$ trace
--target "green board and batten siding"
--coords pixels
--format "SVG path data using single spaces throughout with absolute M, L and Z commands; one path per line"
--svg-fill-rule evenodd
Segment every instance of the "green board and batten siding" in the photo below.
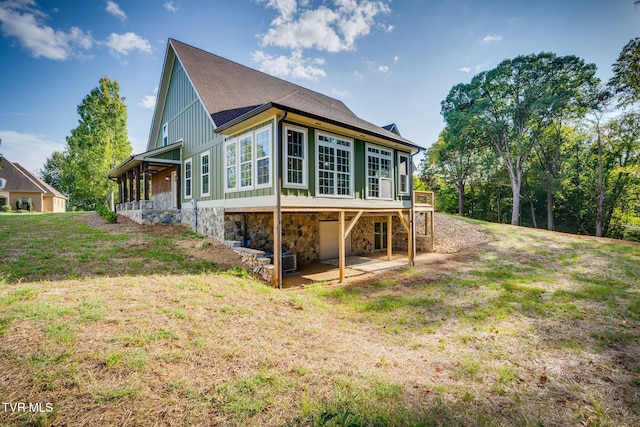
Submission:
M 224 198 L 221 167 L 223 159 L 222 154 L 222 137 L 214 132 L 214 127 L 208 113 L 200 101 L 179 60 L 174 63 L 163 112 L 161 126 L 156 142 L 156 147 L 163 147 L 163 140 L 162 127 L 166 122 L 168 130 L 168 143 L 174 143 L 182 140 L 183 144 L 182 151 L 183 160 L 192 159 L 192 197 L 201 200 L 215 200 Z M 205 152 L 210 152 L 210 195 L 205 198 L 200 195 L 201 183 L 201 155 Z M 184 183 L 184 170 L 182 179 Z

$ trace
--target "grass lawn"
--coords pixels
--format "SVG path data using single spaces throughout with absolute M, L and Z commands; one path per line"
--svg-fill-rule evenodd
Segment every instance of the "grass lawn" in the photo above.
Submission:
M 319 426 L 554 426 L 559 425 L 640 426 L 640 246 L 479 222 L 497 239 L 438 264 L 418 265 L 377 276 L 375 280 L 351 281 L 343 285 L 320 283 L 296 289 L 275 290 L 250 277 L 242 268 L 221 268 L 182 249 L 201 239 L 193 234 L 155 227 L 126 232 L 88 225 L 81 214 L 0 214 L 0 421 L 0 425 L 37 426 L 59 425 L 178 426 L 192 425 Z

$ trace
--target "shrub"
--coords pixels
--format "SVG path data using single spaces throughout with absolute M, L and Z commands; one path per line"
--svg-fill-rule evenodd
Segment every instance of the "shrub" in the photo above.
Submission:
M 11 206 L 7 205 L 3 205 L 2 207 L 2 211 L 5 212 L 11 212 Z
M 640 226 L 635 225 L 627 224 L 624 229 L 623 235 L 623 239 L 629 241 L 640 242 Z
M 97 209 L 98 214 L 104 218 L 108 223 L 116 223 L 117 221 L 117 214 L 109 209 L 109 207 L 105 205 L 100 205 Z

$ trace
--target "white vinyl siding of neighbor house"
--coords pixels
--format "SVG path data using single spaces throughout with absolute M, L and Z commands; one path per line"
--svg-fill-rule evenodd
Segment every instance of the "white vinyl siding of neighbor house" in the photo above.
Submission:
M 353 140 L 333 135 L 318 132 L 316 139 L 316 197 L 353 197 Z
M 307 143 L 308 133 L 306 129 L 285 125 L 284 129 L 285 141 L 285 147 L 283 155 L 283 162 L 285 170 L 284 175 L 284 186 L 290 188 L 299 188 L 304 189 L 308 188 L 307 178 L 308 170 L 308 165 L 307 153 L 308 147 Z
M 224 150 L 225 180 L 225 193 L 271 187 L 273 174 L 272 165 L 272 138 L 271 125 L 267 125 L 232 138 L 226 141 Z

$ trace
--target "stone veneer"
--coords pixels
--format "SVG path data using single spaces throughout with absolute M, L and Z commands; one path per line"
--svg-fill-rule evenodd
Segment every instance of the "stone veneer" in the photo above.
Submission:
M 117 204 L 116 207 L 116 212 L 120 215 L 124 216 L 140 224 L 147 225 L 163 224 L 167 225 L 180 223 L 182 219 L 180 210 L 164 208 L 160 206 L 156 206 L 155 200 L 151 200 L 147 201 L 132 202 Z
M 195 213 L 193 207 L 187 204 L 183 204 L 182 209 L 182 223 L 190 226 L 196 232 L 221 241 L 225 240 L 224 237 L 224 207 L 198 207 Z M 197 218 L 197 228 L 194 226 Z
M 298 265 L 307 264 L 317 260 L 320 252 L 319 243 L 319 233 L 320 221 L 338 221 L 338 213 L 282 213 L 282 241 L 283 251 L 296 254 Z M 262 251 L 273 252 L 273 214 L 269 213 L 261 214 L 240 213 L 225 215 L 224 232 L 224 240 L 239 241 L 241 245 Z M 360 219 L 351 231 L 351 255 L 364 255 L 374 253 L 374 222 L 379 221 L 386 221 L 386 217 L 365 217 Z M 394 236 L 394 248 L 396 245 L 395 241 L 404 238 L 406 247 L 406 230 L 404 235 Z M 401 226 L 398 220 L 394 219 Z

